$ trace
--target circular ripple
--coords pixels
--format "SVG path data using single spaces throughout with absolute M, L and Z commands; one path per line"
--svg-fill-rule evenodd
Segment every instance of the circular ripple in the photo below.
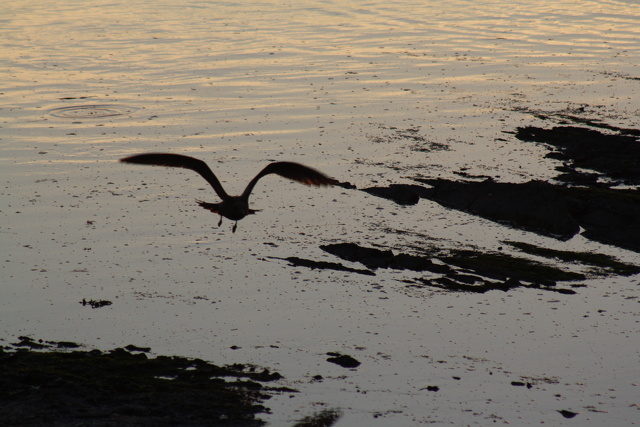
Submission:
M 49 114 L 55 117 L 62 118 L 70 118 L 74 119 L 83 118 L 95 118 L 110 117 L 128 114 L 136 110 L 136 108 L 122 105 L 112 104 L 104 104 L 100 105 L 85 105 L 62 107 L 53 109 L 49 111 Z

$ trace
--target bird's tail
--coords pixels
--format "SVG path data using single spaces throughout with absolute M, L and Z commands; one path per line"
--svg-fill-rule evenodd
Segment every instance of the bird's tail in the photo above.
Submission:
M 220 213 L 220 207 L 221 203 L 210 203 L 199 200 L 196 200 L 199 206 L 200 206 L 214 213 Z M 259 210 L 249 209 L 247 215 L 252 214 L 256 214 L 254 213 L 261 211 Z
M 214 213 L 219 213 L 219 211 L 220 203 L 210 203 L 199 200 L 196 200 L 199 206 L 200 206 Z

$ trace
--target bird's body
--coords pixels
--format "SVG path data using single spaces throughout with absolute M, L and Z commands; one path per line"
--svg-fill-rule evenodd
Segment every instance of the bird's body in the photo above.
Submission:
M 267 174 L 275 174 L 309 185 L 321 186 L 337 184 L 337 181 L 313 169 L 298 163 L 288 162 L 273 162 L 268 165 L 250 181 L 241 196 L 232 196 L 228 195 L 215 175 L 205 162 L 195 158 L 183 155 L 164 153 L 149 153 L 136 155 L 120 159 L 120 162 L 184 168 L 192 170 L 200 174 L 213 188 L 222 200 L 218 203 L 212 203 L 197 201 L 200 206 L 210 211 L 220 215 L 220 225 L 223 217 L 236 221 L 233 228 L 233 233 L 237 229 L 237 221 L 258 211 L 249 208 L 249 197 L 258 180 Z

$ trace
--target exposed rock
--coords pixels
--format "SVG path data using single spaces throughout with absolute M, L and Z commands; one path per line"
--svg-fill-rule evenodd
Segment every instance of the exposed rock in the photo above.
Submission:
M 541 247 L 529 243 L 510 241 L 503 242 L 526 253 L 555 260 L 559 260 L 574 264 L 582 264 L 591 268 L 591 271 L 598 275 L 607 275 L 612 274 L 626 276 L 640 273 L 640 266 L 622 262 L 611 256 L 599 253 L 578 251 L 565 251 Z
M 443 264 L 436 264 L 427 257 L 423 256 L 418 256 L 401 253 L 394 256 L 389 264 L 389 268 L 404 270 L 419 271 L 429 271 L 435 273 L 447 273 L 451 271 L 450 267 Z
M 491 220 L 509 223 L 528 230 L 564 239 L 568 239 L 579 232 L 579 225 L 569 210 L 568 201 L 563 192 L 564 188 L 559 186 L 539 181 L 531 181 L 523 184 L 509 183 L 500 183 L 490 180 L 486 180 L 482 182 L 459 182 L 440 179 L 418 179 L 416 180 L 433 186 L 433 192 L 427 197 L 443 205 L 478 215 Z
M 555 147 L 558 151 L 549 154 L 549 157 L 572 162 L 574 166 L 598 171 L 604 176 L 628 185 L 640 185 L 640 143 L 637 136 L 606 134 L 596 130 L 573 126 L 560 126 L 549 129 L 529 126 L 517 128 L 516 138 L 525 141 L 546 143 Z
M 612 132 L 607 134 L 597 130 L 574 126 L 558 126 L 548 129 L 530 126 L 518 128 L 514 135 L 521 140 L 548 144 L 555 149 L 546 156 L 565 162 L 557 168 L 561 173 L 557 179 L 579 187 L 572 187 L 537 181 L 522 183 L 500 183 L 487 178 L 483 181 L 452 181 L 444 179 L 415 179 L 420 183 L 428 184 L 432 188 L 408 184 L 393 184 L 387 187 L 375 187 L 364 189 L 367 193 L 394 201 L 402 205 L 416 205 L 421 197 L 432 200 L 445 206 L 471 213 L 491 220 L 509 224 L 530 231 L 566 240 L 577 234 L 582 227 L 587 238 L 633 250 L 640 251 L 640 193 L 638 189 L 613 189 L 614 183 L 640 186 L 640 130 L 619 128 L 596 121 L 560 115 L 565 118 Z
M 341 243 L 337 244 L 321 245 L 320 248 L 325 251 L 348 261 L 355 262 L 359 262 L 371 269 L 384 268 L 388 268 L 394 257 L 392 250 L 380 250 L 373 248 L 362 247 L 354 243 Z
M 366 188 L 362 190 L 372 195 L 392 200 L 401 205 L 414 205 L 418 203 L 421 197 L 424 198 L 428 198 L 429 189 L 425 188 L 424 186 L 407 184 L 392 184 L 387 187 L 374 187 Z
M 569 294 L 576 293 L 572 289 L 556 288 L 557 281 L 574 281 L 586 278 L 583 274 L 567 271 L 537 262 L 500 253 L 485 253 L 466 250 L 439 254 L 434 257 L 444 264 L 435 263 L 427 256 L 421 256 L 404 254 L 394 255 L 392 251 L 363 247 L 354 243 L 343 243 L 321 246 L 322 249 L 341 258 L 371 266 L 376 264 L 377 268 L 408 269 L 415 271 L 426 271 L 444 275 L 437 278 L 422 278 L 412 283 L 409 287 L 430 286 L 453 291 L 484 293 L 491 290 L 501 290 L 506 291 L 519 287 L 527 287 Z
M 588 238 L 640 252 L 640 192 L 636 189 L 626 189 L 570 187 L 537 181 L 532 181 L 520 184 L 512 183 L 501 183 L 490 180 L 480 182 L 452 181 L 441 179 L 419 179 L 415 180 L 433 186 L 431 189 L 414 185 L 408 186 L 412 193 L 439 203 L 444 206 L 464 211 L 492 220 L 541 234 L 555 237 L 564 240 L 568 240 L 579 232 L 581 227 L 585 229 L 583 235 Z M 405 185 L 389 186 L 390 192 L 375 192 L 376 195 L 394 200 L 399 199 L 392 194 L 399 191 L 403 195 L 408 191 Z M 377 267 L 386 267 L 394 256 L 387 254 Z M 350 248 L 350 261 L 359 258 L 355 248 Z
M 288 257 L 286 258 L 279 258 L 287 261 L 293 266 L 300 266 L 315 269 L 326 269 L 340 271 L 350 272 L 372 276 L 375 276 L 375 273 L 369 270 L 359 269 L 355 269 L 347 267 L 339 263 L 328 262 L 324 261 L 317 261 L 295 257 Z
M 331 254 L 352 262 L 359 262 L 371 269 L 382 268 L 387 268 L 417 271 L 428 271 L 436 273 L 447 273 L 451 269 L 445 265 L 433 263 L 428 257 L 405 254 L 396 255 L 390 250 L 381 250 L 373 248 L 364 247 L 354 243 L 341 243 L 337 244 L 321 245 L 321 249 Z
M 570 213 L 585 231 L 581 234 L 590 239 L 622 247 L 636 251 L 640 251 L 640 193 L 639 189 L 631 190 L 619 190 L 600 188 L 580 188 L 576 187 L 564 190 L 568 200 Z
M 445 263 L 465 269 L 485 278 L 504 281 L 511 280 L 530 282 L 545 286 L 554 286 L 557 281 L 578 281 L 586 278 L 583 274 L 562 270 L 556 267 L 502 253 L 481 252 L 468 250 L 453 251 L 450 255 L 439 257 Z M 508 287 L 512 287 L 518 283 L 509 283 Z

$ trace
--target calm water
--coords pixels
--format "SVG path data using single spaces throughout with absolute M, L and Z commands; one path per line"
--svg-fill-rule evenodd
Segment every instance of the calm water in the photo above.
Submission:
M 179 354 L 224 363 L 253 363 L 281 371 L 287 384 L 303 393 L 276 397 L 267 403 L 274 413 L 264 418 L 278 427 L 327 407 L 343 410 L 339 426 L 536 424 L 633 426 L 638 417 L 638 277 L 588 280 L 575 296 L 528 291 L 474 295 L 409 290 L 402 281 L 419 275 L 378 270 L 376 277 L 290 267 L 281 258 L 292 256 L 337 262 L 318 248 L 322 244 L 345 241 L 399 250 L 424 246 L 496 250 L 502 240 L 518 240 L 560 249 L 602 252 L 636 263 L 637 254 L 576 238 L 565 243 L 511 229 L 423 201 L 417 207 L 403 208 L 354 190 L 309 188 L 271 177 L 259 183 L 252 201 L 261 212 L 240 222 L 238 232 L 194 204 L 195 197 L 215 202 L 215 195 L 195 173 L 118 164 L 119 157 L 145 151 L 171 151 L 206 159 L 231 192 L 237 192 L 269 160 L 298 160 L 361 187 L 407 181 L 414 176 L 455 178 L 460 171 L 512 182 L 553 178 L 556 164 L 542 147 L 522 144 L 507 133 L 522 125 L 550 126 L 530 112 L 576 112 L 622 127 L 640 128 L 640 7 L 633 1 L 410 2 L 266 1 L 226 2 L 176 1 L 14 1 L 0 5 L 2 100 L 1 145 L 2 285 L 0 289 L 0 341 L 7 343 L 22 335 L 55 340 L 71 340 L 106 349 L 132 344 L 151 347 L 159 354 Z M 348 353 L 363 363 L 357 370 L 346 370 L 324 361 L 329 351 Z M 77 303 L 83 298 L 112 300 L 112 305 L 95 311 Z M 417 129 L 420 141 L 399 137 L 407 129 Z M 578 411 L 578 419 L 564 420 L 559 409 Z M 511 381 L 534 381 L 533 390 L 512 386 Z M 426 389 L 429 385 L 441 386 L 437 394 Z

